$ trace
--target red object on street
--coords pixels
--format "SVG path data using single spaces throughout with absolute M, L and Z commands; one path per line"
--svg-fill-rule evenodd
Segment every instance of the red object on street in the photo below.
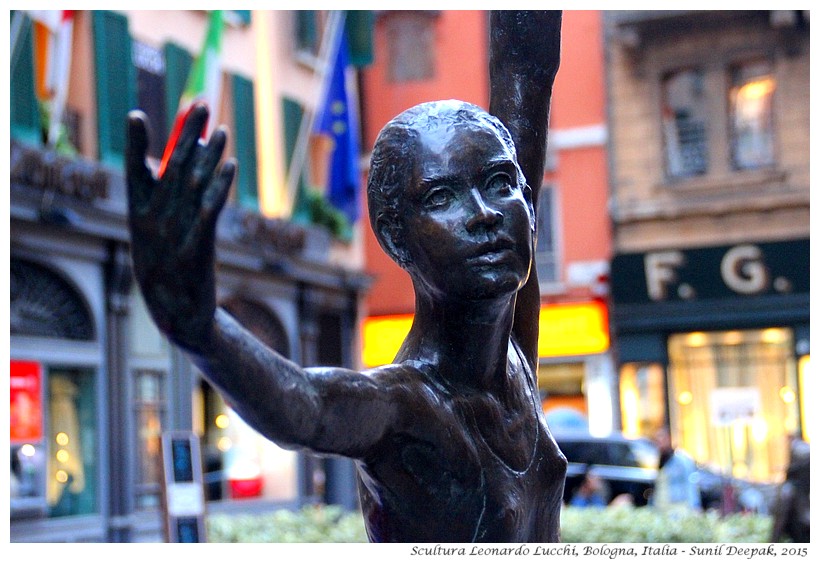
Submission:
M 261 496 L 263 487 L 263 479 L 260 475 L 259 477 L 247 479 L 230 479 L 229 482 L 231 498 L 252 498 Z

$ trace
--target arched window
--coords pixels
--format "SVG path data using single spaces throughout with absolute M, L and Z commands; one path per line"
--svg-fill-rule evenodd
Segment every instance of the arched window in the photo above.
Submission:
M 10 335 L 15 336 L 29 336 L 58 338 L 72 340 L 91 341 L 96 339 L 91 312 L 80 294 L 61 276 L 46 267 L 33 262 L 12 258 L 10 266 Z
M 222 303 L 222 307 L 233 316 L 247 329 L 269 347 L 286 357 L 290 357 L 290 348 L 288 336 L 280 320 L 270 312 L 267 306 L 241 298 L 232 298 Z

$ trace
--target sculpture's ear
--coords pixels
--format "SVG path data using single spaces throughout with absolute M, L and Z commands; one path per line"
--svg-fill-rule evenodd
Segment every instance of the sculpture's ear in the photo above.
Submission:
M 534 232 L 536 228 L 536 219 L 532 188 L 527 184 L 525 184 L 522 190 L 524 197 L 529 209 L 530 219 L 530 226 L 532 231 Z
M 400 267 L 405 268 L 409 260 L 406 248 L 401 240 L 399 229 L 395 222 L 388 220 L 385 216 L 380 216 L 376 221 L 376 226 L 375 233 L 382 247 L 395 263 L 396 262 Z

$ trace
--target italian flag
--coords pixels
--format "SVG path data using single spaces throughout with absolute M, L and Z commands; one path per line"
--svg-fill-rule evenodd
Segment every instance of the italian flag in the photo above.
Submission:
M 33 21 L 36 92 L 38 99 L 49 106 L 50 116 L 48 135 L 49 145 L 56 142 L 62 120 L 67 98 L 70 72 L 73 31 L 73 10 L 28 10 L 27 12 Z
M 212 10 L 209 15 L 209 24 L 202 49 L 193 66 L 187 80 L 185 89 L 181 97 L 176 118 L 162 157 L 158 173 L 161 178 L 178 139 L 185 121 L 195 102 L 203 102 L 207 105 L 213 118 L 218 108 L 221 92 L 221 54 L 224 25 L 222 10 Z M 212 129 L 212 123 L 217 119 L 211 119 L 202 134 L 205 139 Z

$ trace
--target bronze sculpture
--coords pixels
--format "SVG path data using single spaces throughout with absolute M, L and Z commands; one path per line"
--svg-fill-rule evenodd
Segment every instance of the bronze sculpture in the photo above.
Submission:
M 205 144 L 198 139 L 208 114 L 202 105 L 193 109 L 163 177 L 157 180 L 144 162 L 147 140 L 145 116 L 135 111 L 129 117 L 127 167 L 130 224 L 135 273 L 155 322 L 171 341 L 185 350 L 215 387 L 230 399 L 238 413 L 264 435 L 282 446 L 355 459 L 360 479 L 359 494 L 370 541 L 415 542 L 557 542 L 566 462 L 547 429 L 540 406 L 536 381 L 539 292 L 533 265 L 535 206 L 543 172 L 550 97 L 560 53 L 560 12 L 502 12 L 490 13 L 491 112 L 457 101 L 432 102 L 409 109 L 385 126 L 375 144 L 368 190 L 371 224 L 384 250 L 412 276 L 416 296 L 416 316 L 411 330 L 393 364 L 362 372 L 339 368 L 302 368 L 265 347 L 215 304 L 214 260 L 215 223 L 231 184 L 236 164 L 227 160 L 217 172 L 227 133 L 219 128 Z

